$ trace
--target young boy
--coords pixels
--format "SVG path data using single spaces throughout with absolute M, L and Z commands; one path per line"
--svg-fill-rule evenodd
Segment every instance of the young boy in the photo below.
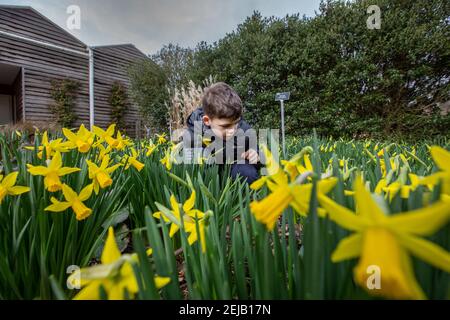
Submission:
M 202 149 L 208 148 L 213 151 L 217 163 L 221 164 L 221 162 L 232 163 L 231 168 L 231 175 L 234 180 L 238 175 L 244 178 L 250 184 L 259 178 L 258 170 L 260 166 L 256 143 L 256 134 L 249 124 L 242 119 L 242 115 L 243 111 L 242 102 L 239 96 L 230 86 L 223 82 L 219 82 L 211 86 L 206 89 L 202 101 L 202 106 L 193 112 L 188 118 L 187 123 L 191 139 L 195 139 L 195 137 L 200 135 L 202 139 L 200 143 Z M 215 144 L 212 148 L 206 141 L 211 142 Z

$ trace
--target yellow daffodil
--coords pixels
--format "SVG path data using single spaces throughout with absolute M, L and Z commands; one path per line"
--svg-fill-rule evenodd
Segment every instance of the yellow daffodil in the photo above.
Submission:
M 303 157 L 303 165 L 301 164 L 298 165 L 297 168 L 301 175 L 302 174 L 306 172 L 313 172 L 314 170 L 314 169 L 310 160 L 309 155 L 310 154 L 305 153 Z
M 166 168 L 169 172 L 172 168 L 172 165 L 177 163 L 175 155 L 179 150 L 182 146 L 182 142 L 178 144 L 173 144 L 168 148 L 164 151 L 164 156 L 160 161 Z
M 39 159 L 42 159 L 44 151 L 45 149 L 46 155 L 46 159 L 51 159 L 52 156 L 57 152 L 68 152 L 70 148 L 69 148 L 71 143 L 69 142 L 62 142 L 62 138 L 57 139 L 49 142 L 48 138 L 48 134 L 46 130 L 43 135 L 41 144 L 42 145 L 38 146 L 38 151 L 37 155 Z M 36 149 L 33 147 L 25 147 L 25 149 L 34 151 Z
M 86 159 L 86 162 L 88 166 L 89 172 L 89 178 L 93 180 L 93 187 L 96 194 L 98 194 L 100 188 L 104 189 L 111 185 L 113 181 L 109 175 L 114 172 L 120 165 L 119 163 L 108 168 L 110 160 L 109 155 L 106 155 L 102 160 L 101 165 L 99 166 L 92 162 Z
M 440 247 L 430 241 L 420 238 L 420 236 L 430 236 L 450 220 L 450 204 L 443 201 L 438 202 L 422 209 L 391 215 L 385 213 L 385 206 L 379 206 L 370 193 L 364 186 L 361 179 L 356 179 L 355 186 L 356 214 L 322 194 L 318 196 L 319 202 L 331 219 L 344 228 L 355 232 L 341 241 L 331 257 L 332 261 L 336 262 L 359 257 L 359 261 L 354 270 L 354 277 L 357 284 L 366 289 L 370 294 L 399 299 L 421 299 L 425 297 L 414 276 L 411 260 L 408 254 L 412 254 L 432 265 L 450 273 L 450 254 Z M 369 287 L 372 266 L 377 267 L 380 272 L 380 287 Z
M 298 165 L 296 160 L 294 160 L 290 159 L 292 160 L 281 160 L 281 164 L 283 165 L 284 169 L 289 175 L 289 177 L 291 181 L 295 180 L 299 173 L 298 168 L 297 170 Z
M 169 211 L 172 217 L 167 216 L 164 212 L 160 211 L 154 213 L 153 216 L 158 219 L 162 219 L 167 223 L 171 222 L 169 234 L 172 238 L 181 227 L 181 219 L 182 213 L 180 209 L 181 207 L 183 210 L 183 220 L 185 232 L 189 234 L 188 241 L 191 246 L 198 239 L 198 235 L 196 225 L 197 220 L 199 227 L 202 250 L 205 251 L 205 239 L 204 232 L 206 214 L 194 208 L 196 197 L 196 192 L 193 190 L 188 200 L 182 205 L 178 203 L 174 195 L 171 195 L 170 199 L 171 209 Z M 176 219 L 173 221 L 169 218 Z
M 212 143 L 212 139 L 208 137 L 204 137 L 202 140 L 202 144 L 206 146 L 208 146 Z
M 150 145 L 146 147 L 147 151 L 146 149 L 146 157 L 150 157 L 157 148 L 157 145 L 156 145 L 152 143 Z
M 341 174 L 344 181 L 347 181 L 350 177 L 352 172 L 356 171 L 357 169 L 357 167 L 353 167 L 349 169 L 349 163 L 350 161 L 351 160 L 343 158 L 345 159 L 339 159 L 338 162 L 340 168 L 339 170 Z M 329 160 L 329 169 L 328 167 L 327 171 L 332 171 L 332 165 L 334 157 Z
M 405 156 L 404 154 L 400 154 L 399 156 L 404 165 L 409 169 L 407 170 L 411 170 L 408 160 Z
M 432 158 L 437 166 L 441 170 L 429 176 L 425 177 L 419 181 L 420 184 L 425 185 L 437 185 L 441 180 L 442 184 L 442 194 L 450 196 L 450 152 L 438 146 L 431 146 L 430 150 Z
M 274 158 L 267 146 L 263 145 L 262 148 L 264 155 L 265 162 L 265 166 L 267 171 L 267 175 L 262 176 L 257 180 L 253 182 L 249 187 L 254 190 L 258 190 L 262 188 L 266 184 L 271 182 L 271 180 L 275 180 L 279 177 L 282 178 L 281 173 L 281 169 L 278 162 Z M 295 164 L 292 165 L 295 167 Z
M 57 212 L 61 212 L 66 210 L 70 207 L 72 208 L 76 216 L 76 219 L 80 221 L 85 219 L 92 214 L 92 210 L 86 206 L 83 202 L 90 198 L 93 190 L 93 185 L 91 184 L 86 187 L 78 194 L 67 185 L 65 183 L 62 187 L 63 194 L 65 198 L 66 202 L 59 202 L 56 198 L 52 197 L 51 199 L 52 205 L 48 206 L 45 211 Z
M 399 168 L 399 162 L 397 158 L 395 157 L 390 157 L 389 160 L 390 166 L 392 171 L 397 172 Z M 388 173 L 386 166 L 386 164 L 384 158 L 380 158 L 380 166 L 382 174 L 382 177 L 385 177 Z
M 267 229 L 271 231 L 274 227 L 279 217 L 289 205 L 298 213 L 305 216 L 309 210 L 309 204 L 312 187 L 312 183 L 304 184 L 297 184 L 293 183 L 289 184 L 286 177 L 283 172 L 279 178 L 278 176 L 278 183 L 271 184 L 271 191 L 273 192 L 261 201 L 254 201 L 250 203 L 250 208 L 257 221 L 258 221 L 266 225 Z M 334 178 L 329 178 L 331 179 L 320 180 L 317 185 L 319 193 L 328 193 L 335 185 L 338 179 Z
M 170 155 L 170 149 L 166 149 L 164 155 L 164 157 L 160 160 L 161 164 L 163 164 L 166 168 L 169 172 L 170 171 L 172 167 L 172 163 Z
M 110 147 L 115 148 L 119 145 L 119 141 L 113 137 L 115 130 L 115 124 L 111 124 L 106 131 L 96 126 L 93 126 L 92 131 L 100 138 L 98 142 L 98 143 L 102 143 L 104 140 Z
M 44 176 L 44 184 L 46 189 L 51 192 L 55 192 L 61 190 L 62 184 L 60 177 L 71 173 L 80 171 L 80 169 L 78 168 L 62 167 L 62 160 L 60 152 L 56 152 L 52 159 L 47 167 L 43 166 L 34 166 L 30 164 L 27 164 L 28 172 L 33 175 L 37 175 Z
M 138 258 L 136 254 L 126 254 L 122 255 L 117 245 L 112 227 L 109 227 L 108 234 L 101 257 L 101 264 L 81 269 L 76 271 L 68 277 L 68 282 L 74 287 L 79 286 L 83 287 L 79 293 L 73 298 L 76 300 L 95 300 L 100 299 L 100 288 L 102 287 L 109 300 L 122 300 L 126 298 L 125 291 L 126 290 L 130 299 L 134 297 L 139 289 L 135 274 L 132 267 L 132 263 L 138 263 Z M 165 286 L 171 281 L 169 277 L 154 277 L 155 288 L 159 289 Z
M 196 194 L 195 190 L 193 190 L 190 197 L 186 201 L 182 206 L 184 214 L 190 216 L 200 218 L 204 217 L 204 213 L 198 210 L 193 208 L 195 204 Z M 181 204 L 176 201 L 175 195 L 171 195 L 170 199 L 170 203 L 172 208 L 170 211 L 177 221 L 181 221 L 181 212 L 180 208 Z M 163 212 L 159 211 L 152 214 L 155 218 L 159 219 L 163 218 L 166 223 L 172 221 Z M 170 238 L 179 230 L 180 224 L 172 222 L 169 234 Z
M 132 143 L 128 138 L 124 138 L 122 135 L 120 131 L 118 131 L 116 136 L 117 144 L 115 147 L 116 150 L 123 150 L 128 146 L 132 145 Z
M 130 167 L 131 166 L 135 167 L 139 172 L 143 169 L 145 165 L 139 161 L 137 159 L 139 155 L 137 151 L 133 148 L 131 148 L 132 155 L 125 155 L 122 160 L 122 163 L 125 164 L 125 170 L 128 170 Z
M 377 151 L 379 147 L 379 143 L 377 143 L 374 147 L 374 151 Z
M 347 161 L 343 169 L 341 170 L 340 170 L 344 181 L 347 181 L 350 177 L 353 172 L 357 170 L 357 167 L 353 167 L 349 169 L 348 166 L 348 164 Z
M 158 136 L 157 144 L 159 145 L 163 144 L 167 142 L 167 137 L 165 133 L 161 134 L 156 134 L 157 138 Z
M 206 242 L 205 231 L 206 219 L 202 218 L 203 219 L 193 219 L 192 217 L 188 216 L 184 216 L 184 222 L 185 232 L 189 234 L 188 239 L 187 239 L 190 246 L 194 243 L 200 238 L 200 243 L 202 251 L 202 252 L 206 252 Z M 197 229 L 197 223 L 198 225 L 198 232 Z
M 299 158 L 293 161 L 294 160 L 290 159 L 291 165 L 295 165 L 299 174 L 306 174 L 314 171 L 313 165 L 312 164 L 310 160 L 309 154 L 313 152 L 311 147 L 305 147 L 299 155 Z M 322 174 L 322 178 L 324 178 L 328 177 L 332 175 L 332 168 L 333 167 L 329 166 L 326 172 Z M 289 172 L 291 176 L 291 182 L 293 179 L 294 175 L 292 174 L 293 170 L 293 168 L 289 168 L 288 166 L 285 166 L 285 170 Z M 312 181 L 310 176 L 308 175 L 307 179 L 308 181 Z M 303 160 L 303 164 L 302 165 L 301 160 Z
M 380 194 L 385 193 L 386 197 L 389 197 L 390 202 L 395 196 L 399 191 L 402 199 L 408 199 L 411 192 L 416 190 L 419 185 L 424 178 L 411 173 L 408 174 L 408 176 L 411 184 L 407 184 L 406 174 L 408 169 L 405 167 L 401 167 L 401 172 L 398 179 L 391 183 L 393 171 L 391 171 L 386 177 L 381 179 L 377 184 L 375 191 L 376 194 Z M 429 190 L 433 189 L 433 184 L 428 184 L 427 186 Z
M 265 183 L 272 192 L 267 197 L 259 201 L 254 201 L 250 204 L 250 208 L 257 221 L 265 224 L 268 230 L 272 230 L 281 214 L 289 205 L 298 213 L 305 216 L 309 210 L 309 204 L 312 187 L 312 184 L 299 184 L 295 179 L 300 172 L 309 179 L 309 173 L 313 173 L 313 168 L 309 158 L 308 153 L 313 151 L 311 147 L 306 147 L 298 154 L 288 161 L 282 161 L 284 168 L 290 175 L 290 182 L 287 176 L 266 146 L 263 146 L 263 151 L 265 156 L 268 175 L 262 177 L 254 182 L 250 187 L 255 190 L 260 189 Z M 318 183 L 318 191 L 327 193 L 333 188 L 337 181 L 335 178 L 320 180 Z M 299 159 L 303 159 L 305 166 L 299 164 Z M 294 166 L 297 171 L 294 173 Z M 319 207 L 319 211 L 323 210 Z
M 180 205 L 177 201 L 175 197 L 175 195 L 171 195 L 170 199 L 170 203 L 172 208 L 170 211 L 173 215 L 176 220 L 179 221 L 181 220 Z M 172 237 L 179 230 L 180 226 L 178 223 L 172 222 L 169 233 L 169 236 Z M 171 220 L 165 215 L 160 211 L 153 213 L 153 217 L 160 219 L 162 218 L 165 222 L 170 222 Z
M 104 157 L 110 153 L 112 149 L 111 146 L 108 145 L 108 147 L 103 146 L 103 144 L 96 144 L 96 146 L 100 151 L 98 157 L 99 160 L 102 161 Z
M 82 124 L 76 134 L 71 131 L 71 130 L 64 128 L 62 129 L 64 134 L 71 144 L 71 145 L 68 146 L 71 148 L 77 148 L 80 153 L 87 153 L 90 149 L 94 141 L 94 133 L 86 129 L 84 125 Z
M 383 157 L 385 152 L 389 152 L 389 150 L 396 144 L 391 144 L 387 146 L 382 148 L 378 153 L 377 152 L 378 157 Z M 377 151 L 378 148 L 378 144 L 377 144 L 374 150 L 375 151 Z
M 0 204 L 2 203 L 4 199 L 7 195 L 11 195 L 13 196 L 22 194 L 31 190 L 30 189 L 29 187 L 19 186 L 15 186 L 17 180 L 18 172 L 12 172 L 5 177 L 2 175 L 0 175 Z

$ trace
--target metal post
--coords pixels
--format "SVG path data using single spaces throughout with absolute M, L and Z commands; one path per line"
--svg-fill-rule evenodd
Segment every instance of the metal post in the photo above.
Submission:
M 286 157 L 285 140 L 285 129 L 284 112 L 284 100 L 280 100 L 281 108 L 281 121 L 282 139 L 283 156 L 284 160 Z
M 275 101 L 280 101 L 281 107 L 281 120 L 282 134 L 282 138 L 283 158 L 286 159 L 286 155 L 285 136 L 285 129 L 284 110 L 284 101 L 286 101 L 290 99 L 290 92 L 279 92 L 281 93 L 277 93 L 275 97 Z
M 94 104 L 95 106 L 94 94 L 95 96 L 94 85 L 94 54 L 93 49 L 89 47 L 89 104 L 90 124 L 90 130 L 92 130 L 95 123 L 94 116 L 95 118 Z

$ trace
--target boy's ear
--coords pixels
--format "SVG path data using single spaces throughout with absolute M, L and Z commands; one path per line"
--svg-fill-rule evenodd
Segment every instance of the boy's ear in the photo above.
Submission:
M 204 124 L 208 126 L 210 126 L 211 122 L 211 119 L 206 115 L 205 114 L 202 118 Z

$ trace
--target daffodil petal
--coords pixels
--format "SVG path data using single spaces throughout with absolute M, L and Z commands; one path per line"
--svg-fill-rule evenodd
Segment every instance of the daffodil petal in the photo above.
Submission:
M 334 177 L 332 178 L 321 180 L 318 183 L 318 192 L 323 193 L 325 194 L 330 192 L 334 187 L 336 184 L 338 180 L 338 179 Z
M 362 217 L 358 216 L 348 209 L 338 204 L 326 196 L 318 194 L 318 200 L 320 204 L 327 212 L 330 219 L 334 221 L 341 226 L 346 229 L 356 231 L 360 231 L 369 225 L 368 221 Z
M 361 233 L 356 233 L 341 240 L 338 245 L 334 252 L 332 253 L 331 260 L 336 263 L 341 261 L 358 257 L 361 253 L 363 237 Z
M 116 242 L 114 234 L 114 230 L 111 226 L 108 231 L 108 236 L 106 241 L 104 247 L 101 257 L 101 260 L 102 264 L 107 264 L 112 263 L 119 259 L 121 255 Z
M 266 182 L 267 178 L 268 177 L 264 176 L 259 179 L 253 182 L 250 186 L 251 189 L 254 190 L 258 190 L 262 188 Z
M 99 295 L 99 290 L 100 286 L 103 282 L 99 280 L 92 282 L 80 291 L 74 298 L 74 300 L 97 300 L 100 298 Z
M 62 165 L 62 159 L 61 154 L 58 150 L 54 155 L 49 166 L 49 169 L 52 170 L 58 170 Z
M 78 197 L 80 200 L 81 201 L 85 201 L 90 198 L 91 194 L 92 196 L 93 188 L 93 184 L 89 184 L 91 185 L 86 186 L 80 193 Z
M 439 168 L 444 171 L 449 171 L 450 165 L 450 152 L 438 146 L 432 146 L 430 150 L 433 159 Z
M 380 222 L 385 220 L 386 216 L 381 209 L 374 200 L 371 195 L 369 191 L 367 191 L 360 177 L 361 176 L 357 176 L 354 187 L 355 191 L 355 198 L 357 207 L 359 211 L 360 215 L 375 222 Z
M 385 223 L 385 225 L 390 227 L 394 230 L 400 232 L 407 232 L 413 234 L 424 236 L 429 236 L 433 234 L 450 220 L 450 204 L 444 201 L 440 201 L 427 207 L 411 211 L 404 214 L 397 214 L 389 218 Z
M 122 165 L 119 164 L 115 164 L 117 165 L 114 165 L 110 167 L 105 169 L 105 171 L 109 174 L 113 173 L 113 172 Z
M 171 195 L 170 200 L 171 205 L 173 210 L 174 216 L 178 219 L 180 219 L 180 209 L 179 204 L 176 199 L 174 195 Z
M 170 283 L 171 279 L 168 277 L 161 277 L 157 276 L 153 279 L 155 280 L 155 285 L 157 289 L 159 289 L 165 286 L 169 283 Z
M 198 219 L 202 219 L 203 218 L 205 214 L 201 211 L 196 209 L 192 209 L 194 210 L 191 210 L 185 213 L 190 216 Z
M 76 134 L 75 134 L 70 130 L 66 128 L 63 128 L 62 130 L 64 135 L 65 135 L 66 138 L 72 142 L 74 142 L 78 139 L 77 138 Z
M 183 207 L 183 211 L 186 213 L 190 211 L 194 206 L 196 198 L 196 194 L 195 190 L 192 190 L 192 192 L 188 200 L 184 203 Z
M 402 245 L 412 254 L 431 265 L 450 273 L 450 253 L 436 244 L 418 237 L 408 235 L 401 233 L 396 235 Z
M 71 208 L 71 203 L 69 202 L 54 202 L 53 204 L 45 208 L 45 211 L 57 212 L 61 212 L 67 210 L 70 206 Z
M 76 172 L 81 171 L 81 169 L 80 168 L 76 168 L 64 167 L 57 170 L 57 172 L 58 176 L 62 176 Z
M 171 227 L 169 232 L 169 236 L 172 237 L 174 236 L 179 229 L 179 226 L 177 224 L 173 223 L 172 222 Z
M 5 177 L 2 182 L 2 185 L 7 188 L 11 187 L 16 183 L 17 177 L 19 172 L 12 172 Z
M 71 189 L 68 185 L 64 184 L 62 185 L 62 189 L 65 199 L 69 202 L 73 202 L 78 197 L 76 192 Z
M 46 175 L 49 171 L 50 170 L 46 167 L 42 166 L 33 166 L 29 164 L 27 164 L 28 170 L 29 173 L 33 175 Z
M 11 195 L 19 195 L 30 191 L 30 189 L 29 187 L 21 186 L 13 186 L 15 187 L 11 187 L 8 189 L 8 193 Z

